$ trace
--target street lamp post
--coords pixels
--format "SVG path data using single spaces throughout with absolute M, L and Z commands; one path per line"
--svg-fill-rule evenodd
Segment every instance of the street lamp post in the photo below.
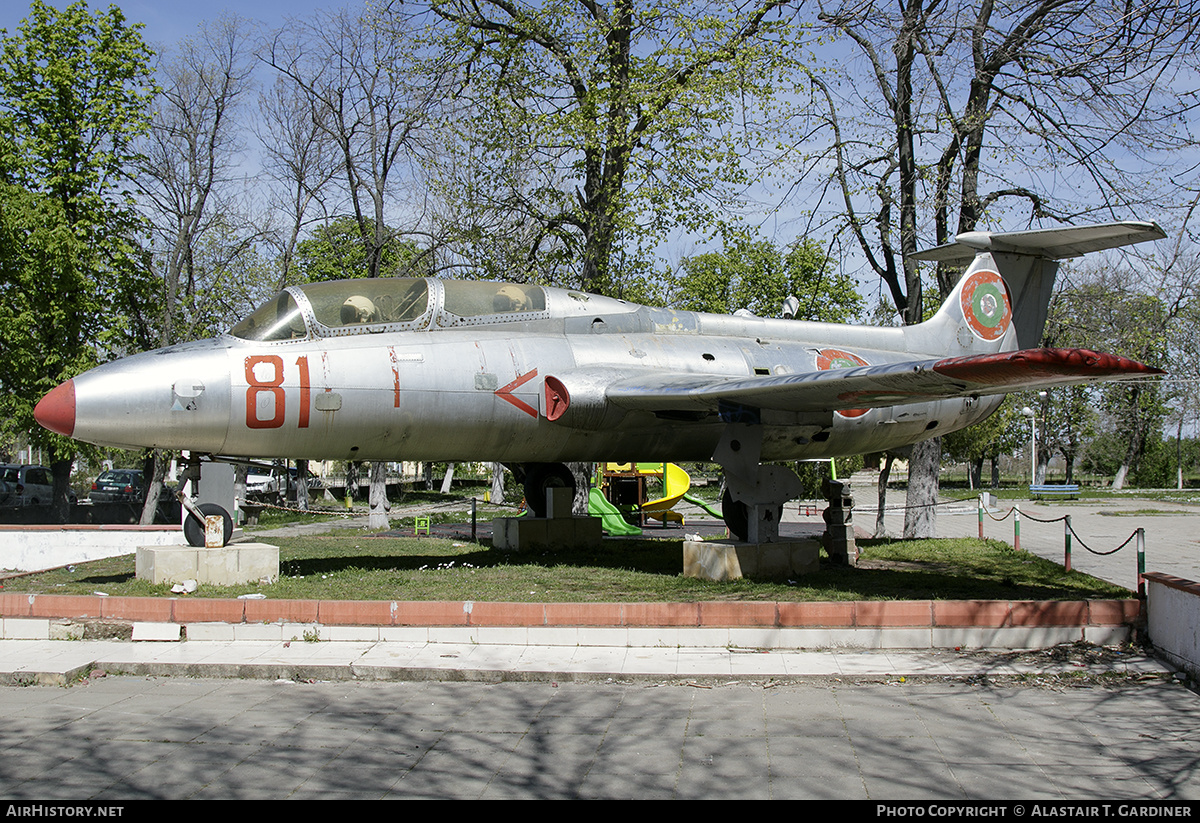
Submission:
M 1021 410 L 1021 414 L 1029 419 L 1031 426 L 1031 486 L 1036 484 L 1037 444 L 1036 413 L 1029 407 L 1025 407 Z
M 1037 447 L 1037 436 L 1036 413 L 1032 408 L 1027 406 L 1021 409 L 1021 414 L 1029 419 L 1031 426 L 1031 485 L 1036 485 Z M 1047 391 L 1040 391 L 1037 396 L 1042 400 L 1045 401 L 1047 397 Z

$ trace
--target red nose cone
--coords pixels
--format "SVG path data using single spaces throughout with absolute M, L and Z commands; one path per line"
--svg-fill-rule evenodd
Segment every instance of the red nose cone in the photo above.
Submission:
M 34 409 L 34 417 L 42 427 L 60 434 L 71 436 L 74 430 L 76 409 L 74 384 L 72 380 L 67 380 L 46 394 Z

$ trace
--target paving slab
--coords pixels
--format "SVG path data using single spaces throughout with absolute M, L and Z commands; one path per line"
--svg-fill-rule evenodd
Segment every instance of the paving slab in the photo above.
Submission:
M 12 756 L 0 763 L 0 794 L 9 803 L 67 801 L 116 804 L 139 799 L 822 799 L 964 803 L 1004 800 L 1086 804 L 1112 800 L 1151 810 L 1192 810 L 1200 797 L 1200 698 L 1169 680 L 1126 680 L 1108 685 L 1050 688 L 950 678 L 918 680 L 774 680 L 587 682 L 311 682 L 110 675 L 86 680 L 70 688 L 0 686 L 0 719 Z

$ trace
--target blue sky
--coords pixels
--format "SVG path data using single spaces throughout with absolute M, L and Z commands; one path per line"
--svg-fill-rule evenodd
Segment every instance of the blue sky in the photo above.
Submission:
M 143 35 L 151 45 L 171 44 L 192 33 L 201 22 L 218 17 L 224 12 L 232 12 L 274 27 L 289 17 L 302 17 L 317 9 L 338 8 L 354 5 L 366 5 L 366 0 L 248 0 L 236 3 L 175 0 L 126 0 L 122 2 L 109 2 L 105 0 L 92 0 L 87 4 L 93 11 L 104 10 L 113 5 L 120 7 L 128 20 L 145 24 Z M 0 4 L 0 28 L 6 29 L 10 35 L 14 34 L 22 19 L 28 14 L 29 4 L 26 0 L 9 0 Z M 71 4 L 72 0 L 44 0 L 55 8 L 64 8 Z

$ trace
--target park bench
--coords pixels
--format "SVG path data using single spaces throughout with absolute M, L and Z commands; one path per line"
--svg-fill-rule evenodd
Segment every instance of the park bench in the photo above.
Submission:
M 1031 499 L 1041 499 L 1045 498 L 1064 499 L 1078 499 L 1079 495 L 1079 486 L 1076 484 L 1040 484 L 1038 485 L 1030 485 L 1029 489 Z

